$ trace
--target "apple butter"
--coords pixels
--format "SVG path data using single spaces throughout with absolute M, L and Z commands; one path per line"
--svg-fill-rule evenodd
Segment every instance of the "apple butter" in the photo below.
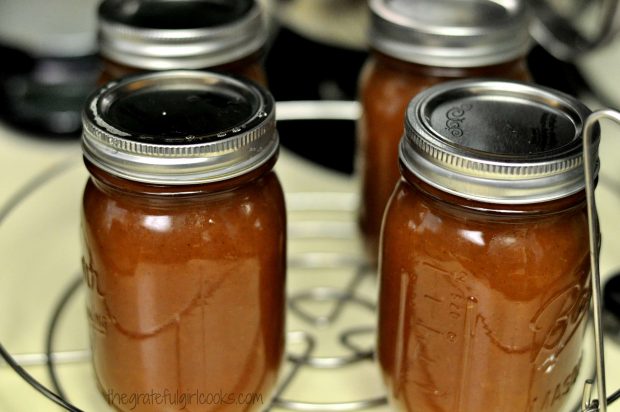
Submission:
M 83 269 L 88 291 L 87 307 L 94 369 L 98 385 L 108 403 L 121 411 L 259 411 L 268 404 L 284 355 L 286 222 L 283 191 L 273 169 L 278 150 L 278 137 L 275 127 L 274 100 L 265 90 L 249 82 L 214 73 L 187 71 L 169 71 L 129 77 L 100 89 L 90 97 L 84 113 L 83 152 L 90 176 L 84 192 L 82 213 Z
M 129 2 L 122 0 L 104 0 L 98 8 L 98 22 L 100 53 L 103 61 L 103 70 L 99 80 L 100 84 L 137 72 L 179 69 L 193 69 L 210 70 L 238 75 L 266 85 L 266 78 L 262 62 L 268 33 L 260 3 L 255 0 L 248 0 L 225 2 L 213 0 L 140 0 Z
M 591 294 L 590 281 L 588 230 L 584 185 L 581 134 L 589 110 L 575 99 L 559 92 L 515 82 L 499 81 L 457 81 L 435 86 L 417 95 L 407 109 L 405 131 L 400 146 L 401 178 L 389 201 L 383 225 L 379 259 L 380 281 L 377 357 L 388 391 L 389 399 L 398 410 L 422 412 L 473 412 L 482 411 L 527 412 L 562 410 L 575 383 L 580 369 L 582 344 Z
M 410 100 L 419 92 L 435 84 L 455 79 L 479 77 L 503 78 L 517 80 L 531 80 L 524 58 L 529 46 L 528 23 L 525 11 L 519 2 L 501 4 L 491 0 L 477 1 L 446 1 L 370 0 L 372 15 L 370 38 L 371 54 L 362 70 L 359 87 L 359 97 L 362 107 L 362 115 L 357 127 L 358 141 L 357 168 L 361 177 L 361 203 L 359 213 L 359 222 L 369 258 L 374 264 L 377 256 L 380 227 L 385 207 L 399 175 L 398 166 L 398 143 L 402 134 L 405 111 Z

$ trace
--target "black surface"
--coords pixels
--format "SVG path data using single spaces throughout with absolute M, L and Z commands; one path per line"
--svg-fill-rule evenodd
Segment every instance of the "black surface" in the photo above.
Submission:
M 351 121 L 333 120 L 300 120 L 294 121 L 278 122 L 278 129 L 282 146 L 316 163 L 339 172 L 352 175 L 354 168 L 355 134 L 355 123 Z
M 577 96 L 581 93 L 586 92 L 590 90 L 589 86 L 578 69 L 574 64 L 561 61 L 555 58 L 539 45 L 535 45 L 531 50 L 527 57 L 527 63 L 535 83 L 555 89 L 564 92 L 573 96 Z
M 620 274 L 616 274 L 605 283 L 603 293 L 603 302 L 604 308 L 607 313 L 612 316 L 620 323 Z M 616 332 L 620 332 L 620 330 Z
M 81 133 L 81 111 L 86 98 L 96 86 L 96 79 L 100 71 L 99 60 L 95 55 L 71 58 L 34 58 L 23 52 L 12 47 L 0 47 L 0 117 L 10 125 L 33 134 L 48 138 L 75 138 Z
M 277 101 L 306 100 L 356 100 L 359 73 L 368 55 L 366 51 L 355 50 L 317 42 L 303 37 L 283 26 L 279 31 L 266 58 L 266 66 L 269 88 Z M 355 124 L 349 121 L 297 121 L 278 124 L 282 145 L 296 153 L 314 162 L 343 173 L 349 174 L 353 172 L 355 145 Z

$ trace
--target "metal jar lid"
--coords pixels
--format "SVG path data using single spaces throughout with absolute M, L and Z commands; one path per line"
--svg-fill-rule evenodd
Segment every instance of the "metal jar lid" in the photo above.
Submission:
M 383 53 L 401 60 L 425 65 L 443 67 L 478 67 L 506 62 L 526 54 L 530 44 L 528 29 L 528 15 L 522 1 L 480 0 L 369 0 L 372 16 L 370 36 L 370 43 L 373 48 Z
M 247 173 L 268 161 L 278 151 L 278 137 L 275 127 L 275 112 L 273 97 L 262 88 L 249 81 L 219 74 L 195 71 L 165 71 L 129 77 L 104 86 L 89 97 L 83 113 L 83 126 L 82 145 L 84 156 L 96 166 L 114 175 L 131 180 L 155 184 L 178 185 L 205 183 L 225 180 Z
M 425 182 L 443 191 L 462 197 L 479 201 L 503 204 L 521 204 L 545 202 L 568 196 L 584 189 L 582 146 L 582 127 L 590 112 L 583 104 L 568 95 L 546 88 L 508 81 L 467 80 L 444 83 L 425 90 L 412 100 L 407 110 L 404 135 L 400 145 L 400 159 L 406 168 Z M 598 147 L 598 132 L 593 144 Z
M 232 62 L 248 56 L 262 47 L 267 40 L 267 31 L 260 5 L 255 0 L 229 1 L 200 0 L 106 0 L 99 7 L 99 33 L 100 53 L 111 60 L 123 64 L 147 70 L 190 69 L 208 68 Z

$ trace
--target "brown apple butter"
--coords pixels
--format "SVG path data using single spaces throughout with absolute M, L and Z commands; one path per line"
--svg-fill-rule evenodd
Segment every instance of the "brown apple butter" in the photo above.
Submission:
M 381 222 L 386 204 L 398 178 L 398 143 L 402 134 L 405 111 L 410 100 L 421 91 L 435 84 L 456 79 L 482 77 L 529 80 L 530 76 L 524 57 L 528 48 L 527 20 L 525 10 L 518 6 L 503 6 L 493 1 L 399 1 L 373 0 L 370 4 L 372 12 L 370 43 L 372 52 L 360 75 L 359 96 L 362 107 L 362 115 L 357 127 L 358 139 L 358 169 L 361 175 L 361 202 L 359 214 L 360 225 L 370 261 L 376 260 Z
M 380 252 L 380 296 L 377 356 L 393 405 L 400 411 L 490 412 L 563 411 L 580 369 L 583 337 L 590 297 L 589 246 L 581 148 L 581 129 L 589 110 L 572 98 L 558 92 L 513 82 L 461 81 L 435 86 L 419 94 L 407 108 L 406 131 L 400 145 L 401 177 L 386 210 Z
M 268 403 L 283 359 L 285 300 L 285 209 L 282 189 L 272 169 L 277 157 L 278 137 L 275 128 L 273 99 L 266 91 L 250 83 L 209 72 L 171 71 L 133 77 L 100 89 L 90 98 L 84 116 L 83 146 L 86 165 L 90 173 L 83 200 L 82 221 L 84 278 L 88 288 L 87 304 L 93 365 L 98 385 L 106 400 L 119 411 L 251 411 L 263 409 Z
M 227 2 L 208 0 L 140 0 L 129 2 L 122 0 L 105 0 L 99 5 L 98 14 L 99 42 L 103 68 L 99 81 L 100 85 L 133 73 L 177 69 L 192 69 L 209 70 L 239 75 L 265 85 L 266 77 L 263 66 L 264 50 L 268 34 L 260 2 L 253 0 Z

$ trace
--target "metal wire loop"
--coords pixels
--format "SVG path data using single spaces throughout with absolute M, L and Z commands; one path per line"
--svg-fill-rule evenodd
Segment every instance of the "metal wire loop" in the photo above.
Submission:
M 593 151 L 593 136 L 599 121 L 605 119 L 613 120 L 620 125 L 620 113 L 613 110 L 606 109 L 593 112 L 586 120 L 583 133 L 583 150 L 585 182 L 589 231 L 589 238 L 591 269 L 592 275 L 591 280 L 592 290 L 594 334 L 595 341 L 597 400 L 590 400 L 592 382 L 588 380 L 585 384 L 582 405 L 582 412 L 607 412 L 607 406 L 608 402 L 606 392 L 604 349 L 602 322 L 602 298 L 600 276 L 600 230 L 594 193 L 597 162 L 598 155 Z

